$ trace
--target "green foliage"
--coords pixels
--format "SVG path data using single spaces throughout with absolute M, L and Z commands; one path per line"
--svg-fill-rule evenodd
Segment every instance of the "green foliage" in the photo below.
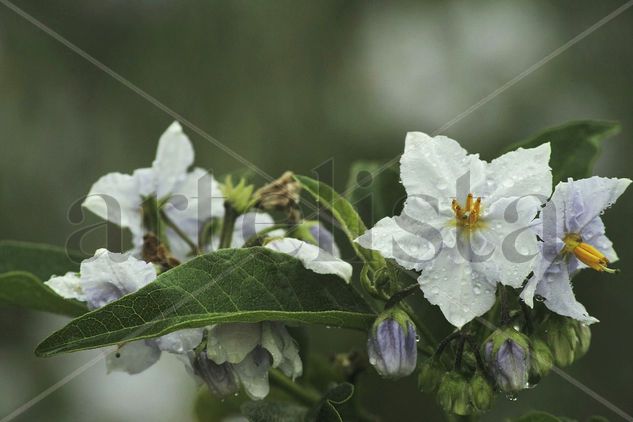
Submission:
M 591 176 L 594 163 L 599 154 L 602 142 L 607 138 L 619 132 L 620 126 L 617 122 L 585 120 L 587 121 L 575 121 L 559 126 L 547 129 L 531 137 L 512 146 L 509 151 L 518 147 L 531 148 L 550 141 L 552 150 L 550 164 L 553 171 L 553 179 L 554 185 L 570 177 L 577 179 Z
M 365 232 L 367 228 L 354 208 L 349 202 L 328 185 L 305 176 L 296 175 L 295 177 L 301 184 L 303 189 L 313 196 L 318 203 L 326 207 L 338 222 L 351 243 L 357 255 L 368 265 L 374 270 L 378 270 L 385 267 L 385 260 L 379 253 L 366 249 L 354 242 L 354 240 Z
M 0 306 L 15 306 L 74 317 L 87 313 L 87 308 L 79 302 L 62 298 L 42 282 L 52 275 L 62 275 L 70 271 L 78 271 L 78 262 L 81 258 L 79 254 L 69 253 L 64 249 L 53 246 L 11 241 L 1 241 L 0 246 Z
M 246 416 L 250 422 L 294 422 L 304 420 L 308 410 L 306 407 L 286 402 L 262 401 L 252 402 L 245 402 L 241 407 L 242 415 Z
M 77 301 L 65 299 L 58 295 L 38 278 L 30 273 L 22 271 L 13 271 L 0 274 L 0 306 L 9 305 L 74 317 L 79 316 L 87 312 L 86 306 Z
M 516 422 L 561 422 L 565 420 L 545 412 L 539 411 L 533 411 L 513 420 Z
M 201 388 L 196 398 L 194 406 L 194 413 L 197 421 L 202 422 L 213 422 L 220 421 L 226 418 L 240 415 L 240 407 L 247 399 L 246 395 L 231 396 L 224 398 L 219 398 L 213 395 L 205 388 Z
M 400 214 L 403 200 L 406 196 L 404 188 L 401 184 L 397 166 L 384 167 L 380 162 L 360 160 L 353 163 L 351 167 L 346 192 L 346 196 L 350 203 L 355 206 L 363 220 L 373 224 L 384 217 Z
M 323 397 L 321 401 L 310 413 L 307 419 L 308 421 L 323 422 L 341 422 L 344 420 L 338 407 L 349 401 L 354 392 L 354 385 L 349 383 L 340 383 L 329 389 Z
M 38 346 L 36 354 L 40 356 L 50 356 L 60 353 L 99 347 L 145 338 L 157 337 L 179 329 L 198 327 L 221 322 L 252 322 L 277 320 L 362 329 L 366 329 L 375 317 L 347 284 L 336 276 L 317 274 L 305 268 L 300 261 L 291 256 L 260 247 L 244 249 L 226 249 L 198 257 L 162 274 L 153 282 L 136 292 L 72 321 L 65 327 L 53 334 Z

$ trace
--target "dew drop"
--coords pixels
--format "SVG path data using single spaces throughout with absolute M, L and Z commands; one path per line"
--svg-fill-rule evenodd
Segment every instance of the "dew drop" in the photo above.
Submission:
M 420 342 L 420 336 L 416 334 L 415 339 L 416 343 Z
M 475 295 L 479 295 L 481 292 L 481 290 L 479 286 L 475 286 L 473 289 L 473 291 Z
M 371 365 L 375 365 L 376 364 L 376 360 L 375 358 L 371 358 L 370 357 L 369 362 Z
M 513 401 L 517 401 L 518 397 L 519 396 L 515 393 L 507 393 L 505 396 L 508 400 Z
M 542 296 L 537 294 L 538 295 L 534 295 L 536 296 L 534 297 L 536 301 L 540 302 L 544 302 L 546 300 L 545 297 Z

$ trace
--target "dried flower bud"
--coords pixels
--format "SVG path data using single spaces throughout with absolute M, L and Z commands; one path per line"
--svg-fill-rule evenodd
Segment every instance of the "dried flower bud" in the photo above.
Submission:
M 377 319 L 372 328 L 368 340 L 368 353 L 370 362 L 381 376 L 394 379 L 410 375 L 415 370 L 417 362 L 417 351 L 415 326 L 406 313 L 397 309 L 386 311 Z
M 526 388 L 528 381 L 530 362 L 529 340 L 522 334 L 510 328 L 496 330 L 485 342 L 483 348 L 483 352 L 484 358 L 489 366 L 490 372 L 500 390 L 507 393 L 512 393 L 520 390 Z
M 287 211 L 290 215 L 298 220 L 298 205 L 300 197 L 300 184 L 294 178 L 294 174 L 287 170 L 281 177 L 255 191 L 256 206 L 261 209 L 268 211 Z

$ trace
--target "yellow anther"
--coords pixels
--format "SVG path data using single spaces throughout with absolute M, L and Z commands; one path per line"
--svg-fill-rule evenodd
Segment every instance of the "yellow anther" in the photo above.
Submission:
M 603 253 L 591 245 L 583 242 L 580 235 L 572 233 L 565 236 L 564 240 L 565 244 L 564 253 L 573 253 L 578 260 L 597 271 L 602 271 L 610 273 L 614 273 L 617 271 L 608 267 L 609 261 Z
M 456 224 L 465 228 L 471 229 L 477 226 L 479 221 L 481 206 L 481 199 L 479 196 L 475 201 L 473 194 L 469 193 L 466 199 L 466 205 L 463 209 L 457 200 L 453 198 L 451 206 L 456 218 Z

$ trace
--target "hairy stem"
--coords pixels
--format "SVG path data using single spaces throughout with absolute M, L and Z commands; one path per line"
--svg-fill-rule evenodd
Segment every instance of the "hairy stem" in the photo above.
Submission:
M 232 237 L 235 224 L 235 220 L 238 218 L 238 213 L 232 206 L 229 202 L 225 202 L 224 205 L 225 211 L 220 238 L 219 248 L 229 248 L 231 245 Z

